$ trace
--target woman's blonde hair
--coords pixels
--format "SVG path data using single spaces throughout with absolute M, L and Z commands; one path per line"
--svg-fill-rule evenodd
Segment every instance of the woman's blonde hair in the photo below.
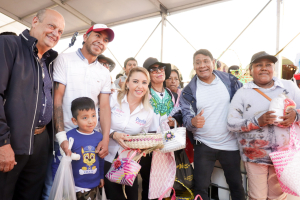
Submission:
M 148 85 L 150 81 L 150 77 L 149 73 L 145 68 L 141 67 L 134 67 L 136 68 L 132 68 L 129 73 L 121 89 L 118 93 L 117 99 L 120 106 L 121 108 L 121 102 L 125 95 L 127 95 L 129 91 L 129 89 L 126 84 L 127 83 L 128 83 L 133 73 L 140 72 L 144 74 L 147 78 L 147 90 L 145 94 L 142 98 L 142 103 L 145 109 L 151 109 L 152 107 L 150 103 L 149 98 Z

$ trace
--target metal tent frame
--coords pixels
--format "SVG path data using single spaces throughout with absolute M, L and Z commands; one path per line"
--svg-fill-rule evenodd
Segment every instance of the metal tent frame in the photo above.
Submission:
M 88 0 L 89 3 L 84 4 L 82 0 L 40 0 L 38 5 L 35 0 L 24 0 L 22 5 L 24 5 L 23 9 L 17 9 L 13 1 L 0 0 L 0 12 L 5 15 L 15 20 L 0 26 L 0 28 L 11 25 L 17 22 L 29 27 L 31 26 L 31 20 L 38 10 L 45 8 L 49 8 L 57 10 L 62 13 L 66 20 L 66 27 L 70 27 L 65 32 L 62 37 L 63 38 L 72 36 L 75 31 L 77 31 L 81 34 L 85 33 L 90 26 L 96 23 L 102 23 L 106 24 L 110 27 L 149 18 L 160 16 L 161 20 L 139 50 L 135 56 L 136 57 L 161 23 L 161 46 L 160 61 L 163 61 L 164 29 L 167 22 L 173 27 L 194 50 L 196 49 L 167 18 L 169 15 L 205 6 L 228 1 L 230 0 L 118 0 L 108 0 Z M 283 0 L 277 0 L 277 25 L 276 48 L 277 53 L 281 48 L 281 33 L 283 6 Z M 246 27 L 225 50 L 219 57 L 220 58 L 250 25 L 272 0 L 270 0 L 265 6 Z M 90 13 L 89 10 L 100 5 L 107 10 L 111 10 L 111 13 L 103 13 L 101 12 L 99 17 L 92 17 L 99 15 L 95 10 Z M 279 62 L 277 62 L 276 67 L 277 76 L 281 77 L 281 57 L 280 53 L 277 57 Z M 121 7 L 135 8 L 128 11 L 123 11 Z M 115 16 L 113 12 L 120 13 L 121 17 Z M 110 49 L 109 50 L 118 62 L 120 64 Z M 77 23 L 80 25 L 73 25 Z

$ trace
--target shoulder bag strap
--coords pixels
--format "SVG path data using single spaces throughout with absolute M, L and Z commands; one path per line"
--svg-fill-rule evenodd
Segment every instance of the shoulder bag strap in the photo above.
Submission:
M 273 100 L 271 98 L 267 96 L 267 95 L 257 88 L 252 88 L 263 96 L 270 101 Z

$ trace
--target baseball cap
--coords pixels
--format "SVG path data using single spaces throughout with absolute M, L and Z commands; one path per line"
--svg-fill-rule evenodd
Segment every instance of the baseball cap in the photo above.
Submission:
M 109 42 L 113 41 L 114 37 L 114 33 L 112 29 L 108 28 L 105 24 L 96 24 L 92 26 L 87 30 L 86 34 L 87 34 L 92 31 L 96 32 L 100 32 L 104 30 L 106 30 L 108 34 L 109 38 Z
M 274 56 L 269 54 L 264 51 L 262 51 L 257 53 L 256 53 L 252 56 L 250 64 L 254 63 L 258 60 L 264 58 L 266 58 L 270 60 L 274 63 L 276 63 L 278 59 Z

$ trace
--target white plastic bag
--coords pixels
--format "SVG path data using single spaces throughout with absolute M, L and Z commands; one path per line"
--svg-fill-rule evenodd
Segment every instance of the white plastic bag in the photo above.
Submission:
M 49 199 L 50 200 L 76 200 L 76 196 L 74 179 L 72 169 L 71 161 L 72 161 L 71 157 L 67 156 L 63 156 L 60 162 L 60 164 L 56 173 L 55 177 L 50 194 Z
M 104 187 L 102 187 L 102 195 L 100 194 L 100 190 L 98 189 L 97 191 L 96 200 L 107 200 L 107 199 Z
M 281 94 L 277 97 L 272 99 L 272 100 L 269 107 L 269 111 L 274 111 L 275 113 L 273 114 L 277 116 L 276 121 L 277 123 L 282 121 L 284 120 L 278 117 L 282 117 L 284 114 L 284 100 L 287 98 L 282 94 Z

